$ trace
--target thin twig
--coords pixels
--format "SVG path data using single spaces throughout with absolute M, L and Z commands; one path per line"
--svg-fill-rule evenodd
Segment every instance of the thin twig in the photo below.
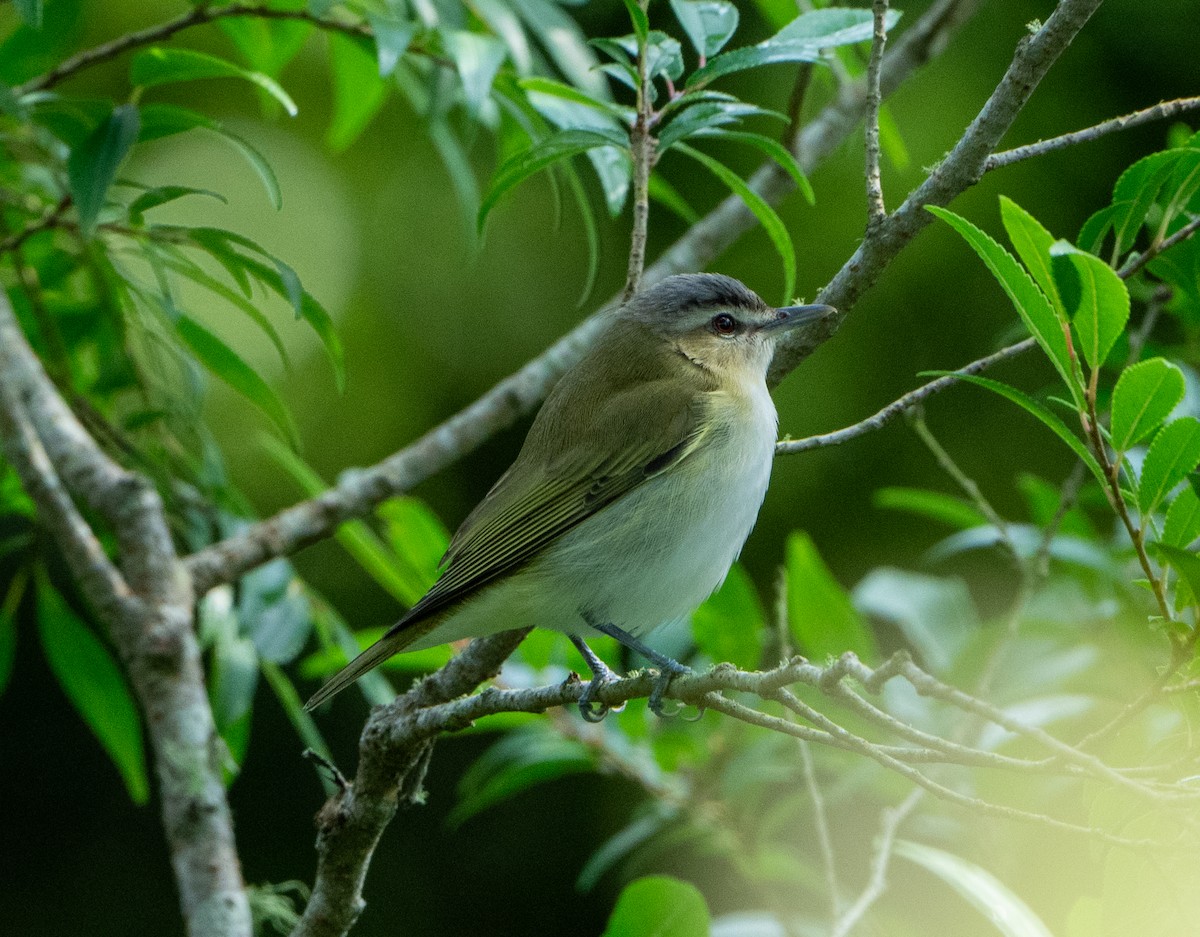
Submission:
M 830 937 L 847 937 L 873 904 L 881 897 L 886 888 L 886 878 L 898 829 L 915 808 L 924 793 L 919 787 L 912 790 L 900 804 L 882 811 L 879 831 L 877 835 L 869 880 L 861 893 L 836 922 L 830 933 Z
M 644 269 L 649 215 L 649 179 L 654 160 L 656 141 L 650 130 L 650 114 L 652 107 L 652 90 L 647 74 L 647 41 L 638 37 L 637 72 L 636 117 L 629 134 L 631 155 L 633 163 L 632 182 L 632 226 L 626 283 L 622 293 L 622 302 L 626 302 L 637 293 Z M 648 0 L 638 0 L 638 4 L 644 14 L 648 6 Z
M 942 376 L 902 396 L 866 419 L 837 431 L 796 440 L 786 439 L 777 442 L 775 450 L 776 455 L 790 455 L 824 447 L 838 445 L 882 428 L 906 412 L 930 397 L 958 383 L 962 376 L 978 374 L 994 365 L 1037 347 L 1034 338 L 1028 338 L 985 357 L 972 362 L 947 375 Z
M 1190 221 L 1170 236 L 1149 247 L 1142 253 L 1130 258 L 1118 271 L 1118 275 L 1126 279 L 1138 272 L 1156 257 L 1195 234 L 1200 227 L 1200 215 Z
M 1008 166 L 1020 161 L 1044 155 L 1050 152 L 1095 140 L 1112 133 L 1133 128 L 1152 121 L 1167 119 L 1200 108 L 1200 97 L 1188 97 L 1168 101 L 1122 116 L 1110 119 L 1081 130 L 996 153 L 989 156 L 984 166 L 984 172 Z
M 886 17 L 888 10 L 888 0 L 873 0 L 873 38 L 866 76 L 865 136 L 865 168 L 867 211 L 867 231 L 871 231 L 881 223 L 886 215 L 880 172 L 879 113 L 881 104 L 881 96 L 879 84 L 881 67 L 886 41 Z
M 836 862 L 824 797 L 817 779 L 813 756 L 808 742 L 800 741 L 798 744 L 800 752 L 803 777 L 812 807 L 814 826 L 826 881 L 826 888 L 831 924 L 837 920 L 841 907 L 840 888 L 838 880 Z

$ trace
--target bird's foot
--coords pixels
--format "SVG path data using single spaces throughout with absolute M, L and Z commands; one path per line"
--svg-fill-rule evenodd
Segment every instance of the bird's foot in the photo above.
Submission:
M 692 673 L 691 668 L 663 655 L 660 660 L 656 661 L 660 668 L 658 676 L 655 680 L 648 701 L 648 707 L 657 716 L 661 718 L 671 718 L 678 715 L 683 709 L 683 705 L 668 713 L 664 707 L 664 696 L 674 676 Z
M 571 635 L 571 640 L 579 651 L 593 675 L 592 680 L 587 683 L 578 701 L 578 705 L 581 717 L 587 722 L 595 724 L 603 721 L 610 711 L 621 711 L 624 707 L 624 703 L 614 706 L 596 702 L 596 696 L 605 685 L 615 682 L 620 678 L 579 638 Z

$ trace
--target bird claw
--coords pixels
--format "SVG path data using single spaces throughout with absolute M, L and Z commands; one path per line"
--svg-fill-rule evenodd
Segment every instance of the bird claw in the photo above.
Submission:
M 692 673 L 691 668 L 673 661 L 674 667 L 663 665 L 655 679 L 648 701 L 648 708 L 659 718 L 667 719 L 679 716 L 685 707 L 682 703 L 670 713 L 665 710 L 663 697 L 669 686 L 672 679 L 678 675 Z
M 578 706 L 581 717 L 587 722 L 594 724 L 601 723 L 610 711 L 621 712 L 626 704 L 623 702 L 615 706 L 597 702 L 595 698 L 602 687 L 617 680 L 611 670 L 605 668 L 594 673 L 593 677 L 586 685 L 578 701 Z

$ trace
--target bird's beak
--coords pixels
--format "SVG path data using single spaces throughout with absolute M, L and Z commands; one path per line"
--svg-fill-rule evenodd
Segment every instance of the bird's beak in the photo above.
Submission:
M 775 317 L 759 328 L 763 331 L 789 330 L 816 322 L 835 314 L 837 310 L 832 306 L 821 304 L 814 304 L 779 308 L 774 310 Z

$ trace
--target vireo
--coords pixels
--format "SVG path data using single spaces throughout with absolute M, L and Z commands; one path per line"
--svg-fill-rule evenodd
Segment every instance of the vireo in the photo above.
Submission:
M 559 380 L 535 419 L 517 459 L 457 530 L 444 559 L 444 573 L 426 595 L 385 635 L 336 674 L 306 704 L 310 710 L 395 653 L 530 625 L 566 632 L 584 656 L 594 675 L 579 704 L 583 716 L 596 721 L 607 711 L 593 708 L 596 691 L 614 676 L 583 642 L 589 634 L 606 633 L 656 663 L 660 670 L 649 703 L 661 715 L 662 696 L 672 677 L 688 668 L 644 645 L 641 636 L 690 614 L 722 582 L 754 524 L 769 481 L 778 419 L 764 379 L 777 341 L 786 332 L 834 313 L 832 306 L 814 305 L 773 308 L 739 281 L 719 274 L 672 276 L 615 309 L 591 350 Z

